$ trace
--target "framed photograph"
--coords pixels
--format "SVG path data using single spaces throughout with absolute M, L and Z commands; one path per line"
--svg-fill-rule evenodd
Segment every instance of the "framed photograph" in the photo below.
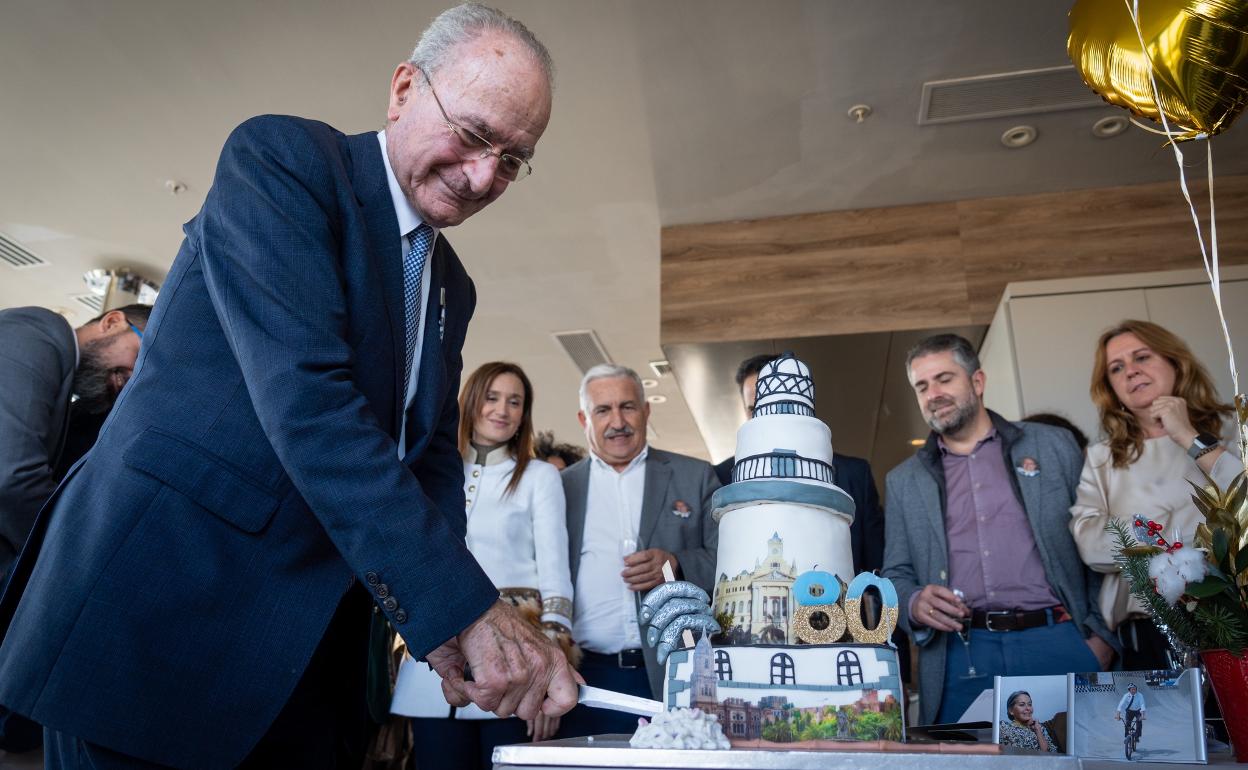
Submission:
M 1073 674 L 1068 675 L 1073 712 L 1073 751 L 1080 757 L 1129 761 L 1181 763 L 1206 763 L 1200 670 L 1194 668 L 1185 670 L 1167 670 Z
M 1066 675 L 995 677 L 993 704 L 993 741 L 1001 745 L 1040 752 L 1069 754 L 1070 716 L 1069 687 Z

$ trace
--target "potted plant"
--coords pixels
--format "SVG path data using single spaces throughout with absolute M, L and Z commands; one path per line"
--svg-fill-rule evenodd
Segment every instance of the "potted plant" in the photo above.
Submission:
M 1166 542 L 1157 524 L 1137 517 L 1132 531 L 1118 520 L 1109 523 L 1119 546 L 1117 558 L 1134 596 L 1143 602 L 1180 657 L 1189 658 L 1192 652 L 1198 652 L 1214 690 L 1239 762 L 1248 762 L 1248 609 L 1248 474 L 1240 473 L 1224 491 L 1211 480 L 1203 487 L 1193 484 L 1194 501 L 1206 520 L 1198 526 L 1192 543 Z

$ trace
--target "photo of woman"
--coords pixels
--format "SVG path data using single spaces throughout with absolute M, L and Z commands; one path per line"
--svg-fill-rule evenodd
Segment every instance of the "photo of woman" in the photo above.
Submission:
M 1035 718 L 1035 711 L 1031 695 L 1027 691 L 1019 690 L 1010 694 L 1006 702 L 1006 711 L 1009 717 L 1009 721 L 1001 720 L 999 744 L 1050 753 L 1058 753 L 1056 742 L 1046 726 Z

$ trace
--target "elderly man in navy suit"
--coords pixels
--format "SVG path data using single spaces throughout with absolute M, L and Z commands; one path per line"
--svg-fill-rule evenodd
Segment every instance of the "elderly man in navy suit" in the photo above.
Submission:
M 462 465 L 455 448 L 461 349 L 475 301 L 474 287 L 442 232 L 487 206 L 524 175 L 550 115 L 552 66 L 547 51 L 523 25 L 492 9 L 467 4 L 441 14 L 392 76 L 385 132 L 346 136 L 316 121 L 270 115 L 247 121 L 229 136 L 202 211 L 193 219 L 152 315 L 134 373 L 95 446 L 45 507 L 0 604 L 0 703 L 47 726 L 47 763 L 53 767 L 359 767 L 365 730 L 364 686 L 370 613 L 376 610 L 441 674 L 448 701 L 524 718 L 566 712 L 575 702 L 575 679 L 561 652 L 508 607 L 465 547 Z

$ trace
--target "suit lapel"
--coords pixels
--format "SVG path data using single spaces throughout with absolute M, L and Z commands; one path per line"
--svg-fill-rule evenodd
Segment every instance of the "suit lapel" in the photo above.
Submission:
M 927 519 L 932 529 L 940 553 L 948 554 L 945 512 L 947 501 L 943 461 L 938 442 L 934 433 L 929 435 L 928 441 L 916 455 L 923 472 L 914 474 L 915 483 L 919 488 L 920 514 Z
M 639 549 L 649 548 L 654 531 L 657 526 L 667 494 L 668 486 L 672 476 L 672 472 L 666 460 L 657 454 L 656 450 L 650 448 L 646 461 L 646 469 L 639 532 Z
M 944 504 L 940 490 L 935 479 L 927 472 L 914 474 L 914 482 L 919 488 L 919 493 L 916 497 L 918 503 L 918 514 L 924 517 L 929 523 L 936 546 L 936 552 L 947 556 L 948 552 L 947 535 L 945 525 Z
M 394 371 L 392 380 L 394 401 L 391 417 L 392 436 L 398 437 L 404 393 L 402 393 L 405 332 L 403 300 L 402 254 L 399 245 L 398 224 L 376 133 L 371 132 L 347 137 L 347 144 L 352 160 L 353 187 L 365 218 L 370 254 L 374 259 L 391 329 L 391 357 L 390 364 Z
M 1022 478 L 1015 468 L 1021 467 L 1023 459 L 1030 456 L 1034 459 L 1036 455 L 1035 448 L 1025 432 L 1013 444 L 1008 455 L 1006 472 L 1010 477 L 1011 483 L 1020 500 L 1034 533 L 1042 532 L 1041 524 L 1035 518 L 1042 509 L 1041 502 L 1040 477 Z
M 574 586 L 578 575 L 580 554 L 582 549 L 587 508 L 588 485 L 590 472 L 590 459 L 585 459 L 575 464 L 564 472 L 566 499 L 566 517 L 568 536 L 571 578 Z

